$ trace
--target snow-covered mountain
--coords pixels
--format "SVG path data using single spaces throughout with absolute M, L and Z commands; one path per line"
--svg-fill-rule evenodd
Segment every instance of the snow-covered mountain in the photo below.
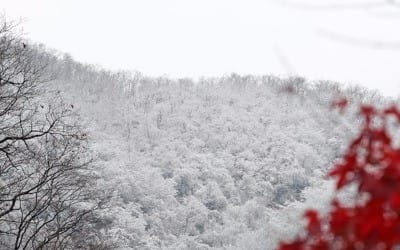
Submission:
M 98 181 L 95 188 L 103 198 L 103 207 L 96 211 L 96 219 L 88 227 L 94 229 L 87 239 L 113 249 L 274 249 L 279 239 L 285 239 L 301 228 L 298 222 L 304 208 L 311 206 L 322 209 L 327 205 L 331 192 L 331 182 L 324 177 L 326 173 L 357 131 L 359 122 L 356 113 L 357 102 L 384 102 L 379 95 L 357 87 L 343 88 L 333 82 L 309 82 L 299 77 L 282 78 L 271 76 L 241 76 L 234 74 L 217 78 L 207 78 L 196 80 L 146 77 L 139 73 L 120 72 L 115 73 L 76 62 L 69 56 L 56 56 L 39 48 L 44 59 L 48 61 L 49 88 L 60 91 L 66 100 L 82 117 L 86 125 Z M 331 101 L 346 96 L 352 103 L 344 113 L 331 108 Z

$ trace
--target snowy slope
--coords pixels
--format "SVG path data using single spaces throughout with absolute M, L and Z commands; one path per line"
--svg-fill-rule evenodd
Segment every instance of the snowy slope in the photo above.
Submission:
M 139 74 L 113 73 L 77 63 L 70 58 L 59 59 L 52 58 L 53 62 L 50 71 L 62 76 L 52 83 L 78 111 L 86 122 L 99 179 L 97 188 L 105 198 L 106 206 L 96 212 L 98 220 L 92 224 L 97 233 L 88 237 L 117 249 L 273 249 L 279 239 L 284 239 L 299 229 L 299 217 L 305 207 L 312 206 L 323 209 L 330 197 L 331 183 L 323 176 L 345 147 L 347 142 L 357 130 L 357 119 L 354 115 L 354 107 L 342 114 L 330 108 L 330 102 L 342 95 L 358 101 L 377 101 L 380 97 L 356 88 L 344 90 L 332 83 L 307 83 L 301 78 L 282 79 L 270 76 L 239 76 L 234 74 L 226 77 L 205 79 L 195 82 L 188 79 L 149 78 Z

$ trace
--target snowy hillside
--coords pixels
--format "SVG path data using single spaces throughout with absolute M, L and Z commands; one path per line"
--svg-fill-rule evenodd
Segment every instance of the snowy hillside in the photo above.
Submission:
M 330 102 L 344 95 L 355 101 L 380 101 L 380 97 L 359 88 L 343 90 L 336 84 L 327 82 L 307 83 L 301 78 L 282 79 L 270 76 L 241 76 L 233 74 L 225 77 L 199 80 L 195 82 L 188 79 L 149 78 L 137 73 L 112 73 L 74 62 L 69 56 L 61 60 L 51 57 L 53 61 L 51 71 L 63 76 L 52 83 L 78 111 L 86 122 L 98 176 L 97 190 L 103 194 L 105 207 L 96 211 L 97 220 L 92 226 L 96 229 L 90 239 L 116 249 L 274 249 L 278 240 L 292 235 L 300 226 L 295 223 L 305 207 L 311 206 L 323 208 L 330 196 L 330 183 L 324 176 L 334 160 L 338 157 L 357 128 L 352 125 L 357 123 L 352 107 L 344 115 L 330 108 Z

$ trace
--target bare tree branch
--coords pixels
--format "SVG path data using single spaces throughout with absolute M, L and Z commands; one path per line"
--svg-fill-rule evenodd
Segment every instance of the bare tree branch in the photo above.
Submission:
M 91 183 L 88 168 L 90 161 L 86 153 L 86 138 L 84 133 L 69 105 L 63 104 L 58 96 L 45 95 L 42 86 L 43 81 L 42 73 L 46 65 L 40 58 L 37 52 L 19 38 L 13 31 L 18 25 L 0 18 L 0 230 L 0 247 L 6 249 L 73 249 L 73 238 L 80 228 L 82 223 L 95 208 L 95 203 L 86 208 L 82 208 L 81 204 L 88 200 L 90 195 L 88 187 Z
M 400 41 L 390 41 L 392 42 L 387 41 L 371 40 L 367 40 L 363 38 L 358 38 L 338 33 L 326 30 L 327 29 L 319 29 L 318 31 L 317 29 L 317 34 L 323 37 L 331 39 L 331 40 L 345 43 L 353 45 L 360 46 L 368 47 L 376 49 L 400 49 Z

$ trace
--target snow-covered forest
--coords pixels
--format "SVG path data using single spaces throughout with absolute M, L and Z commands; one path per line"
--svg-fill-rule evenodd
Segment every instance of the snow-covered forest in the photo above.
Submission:
M 301 77 L 284 77 L 229 74 L 225 76 L 197 80 L 148 77 L 138 72 L 114 72 L 75 61 L 71 56 L 31 43 L 23 42 L 10 31 L 3 29 L 0 35 L 0 196 L 0 249 L 240 249 L 274 249 L 279 241 L 295 234 L 303 226 L 298 221 L 305 208 L 312 207 L 324 210 L 332 194 L 332 182 L 325 177 L 327 172 L 357 131 L 360 121 L 357 115 L 358 104 L 365 102 L 379 105 L 388 101 L 377 93 L 355 86 L 345 88 L 334 82 L 310 82 Z M 345 96 L 351 103 L 344 113 L 331 107 L 332 102 Z M 65 201 L 50 197 L 58 197 L 65 190 Z M 45 185 L 43 177 L 53 176 Z M 66 208 L 64 202 L 74 200 Z M 56 220 L 48 220 L 56 213 Z

